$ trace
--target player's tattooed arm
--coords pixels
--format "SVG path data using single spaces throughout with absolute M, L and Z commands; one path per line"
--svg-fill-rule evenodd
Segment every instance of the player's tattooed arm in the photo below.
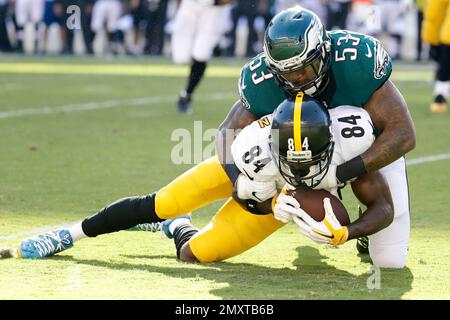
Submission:
M 372 145 L 366 152 L 361 155 L 365 166 L 368 172 L 372 172 L 386 166 L 404 155 L 415 148 L 416 140 L 415 129 L 406 102 L 401 94 L 392 82 L 389 79 L 383 86 L 374 93 L 364 108 L 370 114 L 373 124 L 380 134 Z
M 386 181 L 379 171 L 377 171 L 361 176 L 351 184 L 353 192 L 360 202 L 367 208 L 359 219 L 351 223 L 348 227 L 349 236 L 348 239 L 353 239 L 373 234 L 387 227 L 392 223 L 394 216 L 393 204 L 390 191 Z
M 254 121 L 258 118 L 254 114 L 246 110 L 239 99 L 233 106 L 225 119 L 219 127 L 216 137 L 216 150 L 219 160 L 233 184 L 236 181 L 237 177 L 240 172 L 234 163 L 231 151 L 231 145 L 240 130 Z

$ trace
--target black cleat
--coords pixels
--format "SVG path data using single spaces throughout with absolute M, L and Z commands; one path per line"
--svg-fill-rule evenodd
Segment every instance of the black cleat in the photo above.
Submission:
M 191 98 L 191 97 L 185 90 L 181 91 L 179 95 L 179 99 L 177 103 L 177 109 L 178 113 L 183 114 L 190 114 L 192 113 Z
M 369 245 L 369 241 L 367 236 L 363 236 L 365 237 L 358 238 L 356 243 L 356 247 L 359 253 L 362 254 L 369 254 L 369 248 L 368 250 Z
M 448 110 L 448 104 L 444 96 L 443 96 L 439 94 L 435 97 L 434 101 L 430 106 L 430 110 L 433 112 L 438 113 L 447 112 Z

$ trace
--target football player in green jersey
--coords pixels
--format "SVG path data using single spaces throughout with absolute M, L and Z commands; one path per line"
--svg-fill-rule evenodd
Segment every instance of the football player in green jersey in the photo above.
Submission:
M 264 52 L 251 59 L 242 69 L 239 84 L 240 100 L 236 102 L 219 128 L 216 139 L 218 156 L 233 184 L 240 174 L 232 161 L 230 149 L 231 142 L 229 133 L 246 126 L 261 116 L 271 113 L 276 106 L 288 96 L 301 92 L 321 100 L 330 108 L 348 105 L 364 108 L 369 114 L 377 132 L 377 138 L 373 144 L 366 152 L 338 166 L 331 166 L 321 184 L 322 188 L 351 181 L 358 177 L 385 167 L 397 161 L 404 161 L 403 156 L 414 148 L 416 142 L 414 126 L 404 98 L 389 78 L 392 71 L 391 59 L 379 41 L 370 36 L 345 30 L 333 31 L 326 31 L 319 19 L 312 11 L 299 7 L 294 7 L 281 12 L 274 17 L 266 29 L 264 41 Z M 409 234 L 409 216 L 405 225 L 405 234 Z

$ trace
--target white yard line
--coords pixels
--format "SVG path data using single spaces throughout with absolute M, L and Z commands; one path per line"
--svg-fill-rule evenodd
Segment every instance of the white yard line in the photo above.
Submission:
M 50 226 L 46 226 L 40 227 L 25 231 L 23 231 L 8 235 L 4 235 L 4 236 L 0 235 L 0 240 L 12 239 L 24 236 L 39 234 L 47 232 L 51 230 L 53 230 L 61 228 L 66 228 L 76 223 L 76 221 L 71 223 L 58 225 Z
M 127 99 L 120 99 L 78 104 L 71 104 L 53 107 L 43 107 L 39 108 L 23 109 L 0 112 L 0 119 L 14 118 L 35 115 L 43 115 L 47 114 L 75 112 L 93 110 L 113 108 L 125 106 L 145 106 L 161 104 L 162 103 L 175 102 L 179 97 L 172 95 L 170 96 L 161 96 Z M 196 96 L 196 100 L 201 101 L 214 101 L 237 97 L 234 93 L 217 93 L 216 94 L 212 94 L 200 96 Z
M 407 165 L 410 166 L 420 164 L 437 161 L 441 160 L 450 159 L 450 153 L 444 153 L 442 154 L 437 154 L 429 156 L 417 158 L 415 159 L 407 160 Z
M 5 235 L 0 235 L 0 240 L 13 239 L 24 236 L 38 234 L 57 229 L 70 226 L 81 220 L 76 221 L 64 224 L 51 226 L 45 226 L 25 231 L 18 232 L 13 234 Z M 407 166 L 411 166 L 436 161 L 450 159 L 450 153 L 444 153 L 442 154 L 437 154 L 425 157 L 415 158 L 416 159 L 407 160 Z

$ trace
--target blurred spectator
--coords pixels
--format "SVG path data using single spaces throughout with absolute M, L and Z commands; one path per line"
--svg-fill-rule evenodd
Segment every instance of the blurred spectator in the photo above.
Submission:
M 276 0 L 259 0 L 258 9 L 259 13 L 263 18 L 265 22 L 265 26 L 267 27 L 269 23 L 276 13 L 275 11 L 276 9 Z
M 19 53 L 24 53 L 24 46 L 23 48 L 24 41 L 24 29 L 27 24 L 31 24 L 33 28 L 34 32 L 34 48 L 31 50 L 33 51 L 38 49 L 39 37 L 38 30 L 39 32 L 39 25 L 43 18 L 44 4 L 44 0 L 15 0 L 15 16 L 17 25 L 16 34 L 16 40 L 17 44 L 16 48 Z
M 254 48 L 257 54 L 263 50 L 263 42 L 265 30 L 268 25 L 275 14 L 275 8 L 276 0 L 258 0 L 258 18 L 261 23 L 256 29 L 258 40 Z M 258 21 L 254 26 L 258 26 Z
M 49 30 L 50 26 L 55 23 L 59 25 L 60 31 L 60 37 L 61 43 L 65 44 L 65 39 L 66 39 L 64 30 L 65 16 L 61 4 L 56 4 L 55 0 L 45 0 L 44 13 L 44 17 L 43 21 L 45 25 L 44 38 L 43 53 L 45 52 L 47 47 Z
M 209 60 L 212 56 L 214 49 L 223 35 L 226 31 L 227 23 L 224 22 L 229 18 L 232 0 L 182 0 L 174 19 L 171 42 L 172 56 L 174 62 L 178 64 L 184 64 L 191 63 L 190 72 L 187 85 L 180 93 L 177 105 L 178 112 L 186 114 L 191 112 L 191 97 L 194 91 L 203 77 Z
M 146 2 L 147 10 L 148 13 L 146 31 L 145 33 L 146 43 L 144 50 L 144 54 L 156 55 L 160 55 L 163 51 L 164 39 L 164 28 L 166 23 L 167 17 L 166 19 L 167 14 L 168 0 L 141 0 Z
M 135 55 L 138 55 L 142 53 L 142 50 L 139 43 L 142 34 L 142 30 L 143 30 L 147 27 L 149 14 L 146 6 L 147 0 L 130 0 L 129 6 L 130 10 L 130 14 L 132 15 L 133 21 L 133 42 L 130 52 Z
M 382 32 L 386 33 L 388 38 L 388 42 L 385 46 L 391 57 L 391 58 L 395 60 L 400 58 L 400 52 L 402 41 L 403 36 L 405 29 L 405 20 L 407 11 L 409 11 L 411 5 L 410 0 L 378 0 L 377 2 L 380 9 L 381 16 L 381 20 Z
M 111 54 L 112 50 L 112 33 L 116 30 L 116 26 L 118 21 L 121 16 L 122 10 L 122 2 L 118 0 L 97 0 L 93 6 L 91 28 L 94 33 L 96 38 L 100 32 L 101 32 L 106 24 L 106 29 L 107 47 L 106 52 Z
M 422 39 L 426 42 L 430 44 L 433 54 L 432 58 L 436 61 L 438 65 L 436 73 L 436 78 L 434 90 L 434 100 L 430 107 L 431 112 L 444 112 L 448 111 L 448 103 L 450 87 L 450 0 L 429 0 L 425 3 L 424 12 L 424 17 L 422 29 Z
M 350 9 L 351 4 L 351 0 L 328 0 L 326 3 L 327 15 L 326 26 L 327 30 L 340 29 L 346 29 L 347 25 L 347 19 Z
M 126 46 L 125 41 L 125 34 L 133 30 L 133 17 L 131 13 L 130 4 L 128 1 L 124 1 L 122 8 L 121 15 L 118 19 L 111 36 L 112 53 L 117 54 L 122 54 L 129 53 L 129 51 Z M 133 52 L 130 53 L 135 54 Z
M 131 14 L 133 18 L 133 27 L 134 31 L 133 48 L 131 48 L 131 52 L 136 55 L 142 53 L 142 50 L 139 44 L 140 39 L 143 31 L 145 31 L 145 46 L 143 50 L 145 54 L 154 55 L 159 55 L 163 53 L 164 39 L 164 29 L 167 18 L 167 14 L 168 0 L 130 0 L 130 4 Z
M 80 27 L 83 34 L 83 38 L 87 54 L 93 54 L 92 42 L 93 44 L 94 34 L 91 29 L 91 19 L 93 7 L 95 0 L 46 0 L 45 14 L 44 21 L 48 28 L 53 23 L 59 24 L 61 31 L 62 50 L 64 54 L 73 54 L 74 50 L 73 46 L 74 44 L 74 29 L 67 22 L 68 20 L 75 11 L 72 10 L 71 6 L 75 6 L 79 8 L 80 18 Z M 45 38 L 47 38 L 47 30 L 46 34 Z
M 351 12 L 348 18 L 348 24 L 347 28 L 350 30 L 370 35 L 378 35 L 381 30 L 381 16 L 379 7 L 373 3 L 373 0 L 352 0 Z
M 13 50 L 10 41 L 7 30 L 7 23 L 10 12 L 9 0 L 0 0 L 0 51 L 4 51 L 9 52 Z
M 246 56 L 251 57 L 255 55 L 254 49 L 254 45 L 258 38 L 254 25 L 255 19 L 258 14 L 258 10 L 259 0 L 238 0 L 237 3 L 233 7 L 231 12 L 232 20 L 232 29 L 228 32 L 227 37 L 231 40 L 226 54 L 228 56 L 234 56 L 236 48 L 236 29 L 240 18 L 244 17 L 247 23 L 248 31 L 246 46 Z
M 91 28 L 92 18 L 93 7 L 96 0 L 81 0 L 81 25 L 83 36 L 83 38 L 87 54 L 93 54 L 93 42 L 95 34 Z
M 417 53 L 416 60 L 416 61 L 420 61 L 422 58 L 422 50 L 423 44 L 421 36 L 422 30 L 423 15 L 423 11 L 425 0 L 415 0 L 416 4 L 417 16 L 417 35 L 416 42 L 417 48 L 416 55 Z
M 326 13 L 324 2 L 328 0 L 276 0 L 275 7 L 275 14 L 292 7 L 297 5 L 301 5 L 303 7 L 312 11 L 318 15 L 321 20 L 322 21 L 326 21 L 325 17 Z
M 314 12 L 319 17 L 321 21 L 326 21 L 327 18 L 326 15 L 327 14 L 326 9 L 325 2 L 329 0 L 300 0 L 296 2 L 301 5 L 301 6 Z
M 269 24 L 270 20 L 275 16 L 276 4 L 277 0 L 259 0 L 258 7 L 258 11 L 260 16 L 263 17 L 266 28 Z

